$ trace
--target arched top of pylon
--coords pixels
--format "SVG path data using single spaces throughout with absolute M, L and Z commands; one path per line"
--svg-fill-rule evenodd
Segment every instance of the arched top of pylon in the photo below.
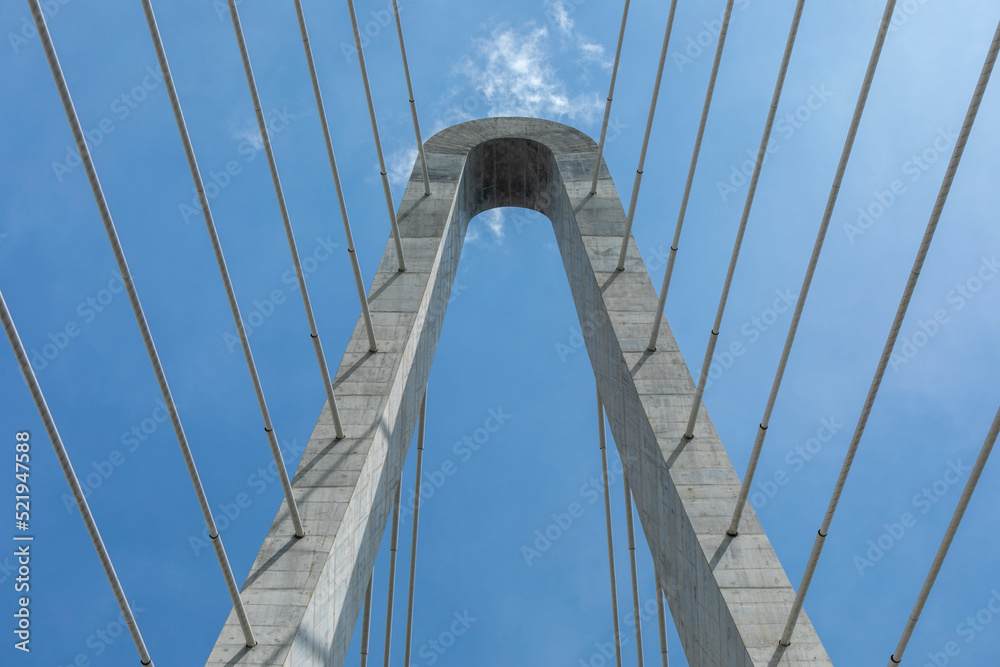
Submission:
M 598 147 L 596 141 L 582 131 L 568 125 L 549 120 L 526 117 L 493 117 L 464 122 L 445 128 L 426 141 L 425 146 L 427 150 L 443 153 L 467 153 L 477 145 L 496 139 L 515 138 L 535 141 L 544 145 L 555 153 L 579 153 L 596 152 Z

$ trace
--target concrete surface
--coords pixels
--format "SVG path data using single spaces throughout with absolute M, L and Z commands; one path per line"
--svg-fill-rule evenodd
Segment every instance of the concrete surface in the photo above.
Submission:
M 613 436 L 627 469 L 641 523 L 665 588 L 669 606 L 690 664 L 696 667 L 770 667 L 832 664 L 804 613 L 790 648 L 780 650 L 777 643 L 795 594 L 754 513 L 748 505 L 738 538 L 725 537 L 740 482 L 704 408 L 692 441 L 682 437 L 695 387 L 668 326 L 663 323 L 658 352 L 645 351 L 657 303 L 656 293 L 633 239 L 624 273 L 614 270 L 626 221 L 622 203 L 604 164 L 597 196 L 588 195 L 597 148 L 593 140 L 570 127 L 537 119 L 499 118 L 468 122 L 442 131 L 425 143 L 433 194 L 426 198 L 417 164 L 398 210 L 407 271 L 398 273 L 393 243 L 388 243 L 369 294 L 380 350 L 371 354 L 360 318 L 336 375 L 335 389 L 347 438 L 336 442 L 328 406 L 323 410 L 292 482 L 308 536 L 295 540 L 285 505 L 279 510 L 242 591 L 260 645 L 247 650 L 232 612 L 207 663 L 211 667 L 242 665 L 315 666 L 342 665 L 360 613 L 365 589 L 382 539 L 405 457 L 412 437 L 469 220 L 493 207 L 518 206 L 537 210 L 551 219 Z

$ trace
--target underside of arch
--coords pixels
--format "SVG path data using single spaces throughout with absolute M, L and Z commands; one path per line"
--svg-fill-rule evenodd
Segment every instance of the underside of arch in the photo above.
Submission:
M 630 238 L 625 272 L 615 271 L 626 217 L 612 179 L 603 163 L 597 195 L 589 195 L 597 146 L 589 137 L 564 125 L 536 119 L 500 118 L 468 122 L 442 131 L 424 145 L 434 194 L 424 197 L 422 177 L 416 165 L 397 214 L 408 271 L 397 272 L 394 244 L 388 243 L 368 297 L 381 350 L 369 353 L 364 323 L 359 319 L 336 376 L 335 388 L 346 438 L 336 441 L 329 406 L 323 409 L 292 483 L 308 535 L 295 539 L 286 505 L 282 504 L 242 590 L 259 645 L 245 648 L 236 615 L 231 613 L 206 665 L 213 667 L 240 665 L 314 666 L 343 664 L 387 522 L 435 352 L 468 224 L 475 215 L 495 207 L 515 206 L 537 210 L 551 220 L 614 439 L 628 474 L 639 516 L 689 663 L 696 667 L 770 667 L 832 664 L 806 615 L 801 616 L 792 646 L 780 649 L 778 641 L 795 593 L 751 507 L 746 509 L 738 538 L 725 537 L 740 481 L 703 406 L 693 440 L 684 440 L 683 434 L 695 387 L 668 326 L 663 322 L 656 353 L 645 350 L 658 299 L 634 240 Z

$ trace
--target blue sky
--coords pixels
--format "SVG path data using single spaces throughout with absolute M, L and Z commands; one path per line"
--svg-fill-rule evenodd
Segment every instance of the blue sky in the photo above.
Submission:
M 429 386 L 425 472 L 458 468 L 422 505 L 413 660 L 415 665 L 599 664 L 600 646 L 612 640 L 603 511 L 590 483 L 600 479 L 593 380 L 552 233 L 542 216 L 506 209 L 481 215 L 471 229 Z M 48 400 L 157 665 L 198 665 L 206 658 L 231 607 L 216 563 L 199 541 L 204 526 L 173 435 L 162 421 L 158 393 L 83 171 L 72 161 L 72 140 L 25 2 L 0 7 L 3 101 L 0 105 L 0 283 Z M 998 18 L 995 5 L 985 0 L 910 0 L 899 4 L 771 425 L 752 500 L 790 578 L 798 583 Z M 888 659 L 997 407 L 1000 327 L 996 172 L 1000 98 L 995 84 L 987 96 L 899 340 L 907 349 L 890 366 L 805 607 L 836 665 Z M 50 1 L 49 24 L 139 291 L 238 580 L 243 581 L 281 500 L 280 486 L 258 471 L 271 460 L 202 220 L 192 205 L 193 191 L 139 2 Z M 783 305 L 798 292 L 883 8 L 881 2 L 807 3 L 765 168 L 705 399 L 738 473 L 743 473 L 790 318 Z M 291 263 L 224 1 L 156 3 L 159 23 L 203 173 L 217 187 L 212 206 L 285 458 L 293 469 L 324 401 L 299 297 L 288 280 Z M 619 2 L 400 0 L 424 136 L 462 120 L 498 115 L 549 117 L 598 135 L 621 11 Z M 739 0 L 736 5 L 667 307 L 668 320 L 692 371 L 699 369 L 745 194 L 742 165 L 756 151 L 795 2 Z M 4 642 L 0 662 L 15 665 L 135 665 L 135 650 L 117 620 L 118 611 L 12 355 L 0 353 L 0 434 L 10 444 L 20 429 L 32 432 L 33 652 L 25 656 Z M 296 233 L 327 354 L 337 364 L 359 312 L 292 3 L 244 0 L 240 10 Z M 725 3 L 680 1 L 633 233 L 656 285 L 660 285 L 716 43 L 713 28 Z M 1000 622 L 987 607 L 1000 601 L 993 516 L 1000 471 L 990 465 L 908 651 L 907 663 L 921 666 L 953 645 L 948 665 L 992 664 L 1000 654 Z M 345 3 L 307 2 L 306 10 L 363 271 L 370 282 L 390 232 Z M 621 194 L 629 196 L 669 3 L 635 2 L 629 19 L 606 157 Z M 366 55 L 397 202 L 415 155 L 396 34 L 380 0 L 357 5 L 369 35 Z M 634 662 L 621 478 L 611 487 L 626 665 Z M 372 658 L 381 661 L 388 538 L 376 568 Z M 537 558 L 522 550 L 576 502 L 583 513 Z M 13 613 L 12 544 L 0 553 L 0 609 Z M 505 421 L 476 452 L 457 447 L 495 412 Z M 652 563 L 639 535 L 640 601 L 654 606 Z M 458 614 L 469 627 L 443 654 L 431 646 Z M 397 581 L 405 581 L 409 556 L 409 514 L 403 515 Z M 398 590 L 393 654 L 401 661 L 405 589 Z M 655 616 L 643 624 L 646 660 L 657 659 Z M 404 497 L 414 489 L 413 449 L 404 470 Z M 677 635 L 671 630 L 672 665 L 685 665 Z M 4 477 L 0 495 L 13 505 L 14 479 Z

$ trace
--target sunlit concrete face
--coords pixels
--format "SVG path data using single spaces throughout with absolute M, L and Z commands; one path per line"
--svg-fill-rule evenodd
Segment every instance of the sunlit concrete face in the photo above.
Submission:
M 433 194 L 425 198 L 418 164 L 399 207 L 400 228 L 408 271 L 398 273 L 393 243 L 387 246 L 369 295 L 380 351 L 369 353 L 365 328 L 360 318 L 334 381 L 346 438 L 336 442 L 329 407 L 324 407 L 292 483 L 308 536 L 295 540 L 286 506 L 281 507 L 242 591 L 260 645 L 247 650 L 235 615 L 230 615 L 207 665 L 279 665 L 285 667 L 340 665 L 344 662 L 416 423 L 469 220 L 492 207 L 517 206 L 536 210 L 551 219 L 589 354 L 614 438 L 627 471 L 642 525 L 690 665 L 700 667 L 768 667 L 831 664 L 808 618 L 802 615 L 791 647 L 778 649 L 778 640 L 795 594 L 751 508 L 746 509 L 739 538 L 725 537 L 739 488 L 739 479 L 703 407 L 693 440 L 684 440 L 683 434 L 695 387 L 667 324 L 663 323 L 656 353 L 645 351 L 657 304 L 656 294 L 634 241 L 630 239 L 625 272 L 615 271 L 626 219 L 621 202 L 604 164 L 597 195 L 589 194 L 597 147 L 591 139 L 570 127 L 535 119 L 502 118 L 469 122 L 442 131 L 425 144 Z

